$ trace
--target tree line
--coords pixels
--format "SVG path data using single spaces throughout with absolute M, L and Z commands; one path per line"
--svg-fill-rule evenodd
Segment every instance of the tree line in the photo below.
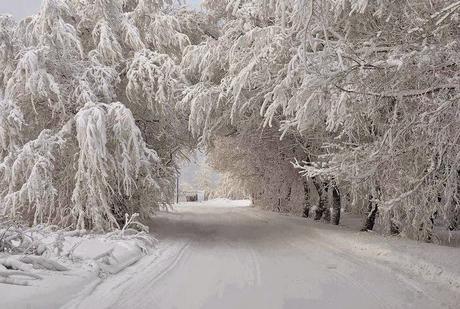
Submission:
M 453 231 L 459 228 L 460 212 L 460 118 L 459 73 L 460 1 L 330 0 L 204 0 L 202 12 L 191 10 L 168 1 L 45 0 L 41 12 L 18 23 L 6 15 L 0 18 L 0 82 L 0 192 L 3 212 L 10 216 L 21 216 L 31 224 L 44 222 L 81 228 L 108 229 L 116 227 L 125 213 L 139 212 L 146 218 L 152 209 L 170 201 L 178 160 L 199 145 L 207 149 L 213 166 L 226 175 L 226 185 L 243 188 L 256 205 L 276 211 L 296 213 L 339 225 L 342 209 L 363 215 L 363 230 L 371 230 L 377 217 L 387 232 L 432 242 L 434 226 Z

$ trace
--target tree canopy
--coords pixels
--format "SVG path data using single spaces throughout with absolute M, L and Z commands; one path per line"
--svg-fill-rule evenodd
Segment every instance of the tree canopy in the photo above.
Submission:
M 338 223 L 341 208 L 367 216 L 366 227 L 376 215 L 388 231 L 419 239 L 431 240 L 434 224 L 456 230 L 460 222 L 460 69 L 460 2 L 445 0 L 430 1 L 360 0 L 204 0 L 203 11 L 190 10 L 169 1 L 154 0 L 116 1 L 92 0 L 45 0 L 40 13 L 17 23 L 9 16 L 0 17 L 0 182 L 1 210 L 11 216 L 22 216 L 31 223 L 51 223 L 78 228 L 109 229 L 116 227 L 125 213 L 139 212 L 145 217 L 154 209 L 172 200 L 177 158 L 199 144 L 209 150 L 211 163 L 236 185 L 244 188 L 256 204 L 272 210 L 298 213 L 307 216 L 314 210 L 315 218 Z

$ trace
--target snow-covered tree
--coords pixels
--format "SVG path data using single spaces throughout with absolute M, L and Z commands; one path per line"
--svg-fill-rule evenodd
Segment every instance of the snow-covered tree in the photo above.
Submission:
M 0 157 L 2 211 L 13 216 L 24 215 L 29 222 L 52 222 L 68 226 L 110 229 L 123 219 L 123 212 L 139 212 L 146 217 L 150 208 L 143 203 L 158 205 L 171 199 L 177 156 L 195 147 L 197 141 L 210 152 L 213 165 L 247 190 L 256 204 L 274 210 L 297 212 L 307 217 L 314 209 L 314 217 L 338 224 L 342 201 L 350 199 L 347 209 L 365 215 L 365 229 L 371 229 L 376 218 L 391 232 L 414 238 L 432 240 L 434 224 L 457 230 L 460 224 L 459 91 L 460 2 L 456 1 L 330 0 L 204 0 L 205 13 L 179 8 L 170 1 L 152 0 L 45 0 L 40 13 L 17 23 L 9 16 L 0 17 Z
M 205 193 L 205 199 L 208 199 L 211 193 L 215 191 L 216 185 L 215 181 L 216 179 L 215 171 L 209 166 L 205 160 L 200 163 L 200 164 L 196 173 L 196 178 L 197 184 L 199 189 L 204 191 Z
M 210 196 L 213 198 L 226 198 L 234 200 L 246 199 L 250 197 L 247 193 L 244 188 L 244 183 L 237 176 L 233 176 L 231 172 L 225 172 L 219 176 L 219 180 L 215 187 L 214 191 L 211 192 Z
M 368 214 L 367 227 L 376 215 L 389 231 L 420 239 L 431 239 L 433 224 L 440 224 L 450 229 L 458 228 L 460 203 L 458 197 L 458 129 L 459 75 L 458 65 L 460 3 L 456 1 L 390 1 L 333 0 L 321 1 L 290 0 L 274 1 L 269 0 L 223 1 L 207 0 L 204 5 L 222 27 L 218 38 L 210 37 L 206 42 L 186 48 L 182 61 L 183 73 L 191 83 L 181 104 L 190 107 L 190 128 L 202 141 L 212 144 L 215 137 L 226 137 L 250 130 L 253 134 L 263 131 L 258 124 L 278 130 L 283 138 L 299 140 L 303 152 L 293 157 L 299 161 L 295 166 L 314 183 L 320 196 L 317 210 L 325 209 L 327 215 L 329 206 L 322 206 L 321 192 L 334 195 L 330 205 L 336 210 L 341 197 L 351 195 L 351 211 Z M 254 147 L 248 151 L 258 156 L 262 153 Z M 269 182 L 258 179 L 268 187 Z
M 178 66 L 182 57 L 182 52 L 191 42 L 198 43 L 202 38 L 198 36 L 189 37 L 195 30 L 207 31 L 198 18 L 188 17 L 197 13 L 183 9 L 177 10 L 171 1 L 145 0 L 132 1 L 70 0 L 44 0 L 40 12 L 17 23 L 9 16 L 0 17 L 0 128 L 0 210 L 9 217 L 21 217 L 30 224 L 51 223 L 66 227 L 107 230 L 117 227 L 123 222 L 125 214 L 140 213 L 141 217 L 146 217 L 160 205 L 172 201 L 177 157 L 194 146 L 195 142 L 188 133 L 185 112 L 176 110 L 176 104 L 181 98 L 183 76 Z M 188 20 L 182 24 L 176 19 L 179 15 Z

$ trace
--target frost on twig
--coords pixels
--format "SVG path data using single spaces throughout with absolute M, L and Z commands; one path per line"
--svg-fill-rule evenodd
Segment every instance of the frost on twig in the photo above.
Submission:
M 136 240 L 138 245 L 144 253 L 148 253 L 152 247 L 154 247 L 157 241 L 149 232 L 149 228 L 143 224 L 138 221 L 139 215 L 136 213 L 132 215 L 125 214 L 125 222 L 121 230 L 116 230 L 106 235 L 106 237 L 110 239 Z

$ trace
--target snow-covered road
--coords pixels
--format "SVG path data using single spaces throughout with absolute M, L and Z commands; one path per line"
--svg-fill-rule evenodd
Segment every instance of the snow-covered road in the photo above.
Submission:
M 330 241 L 340 232 L 334 227 L 318 224 L 306 223 L 304 219 L 284 216 L 256 210 L 249 207 L 181 207 L 178 212 L 159 215 L 152 224 L 152 230 L 161 239 L 158 255 L 146 258 L 119 274 L 88 288 L 76 298 L 67 304 L 66 308 L 133 308 L 185 309 L 204 308 L 214 309 L 227 308 L 386 308 L 454 308 L 460 298 L 454 291 L 424 281 L 410 273 L 403 273 L 391 264 L 375 260 L 367 255 L 356 254 L 337 245 L 341 241 Z M 350 233 L 351 238 L 358 233 Z

